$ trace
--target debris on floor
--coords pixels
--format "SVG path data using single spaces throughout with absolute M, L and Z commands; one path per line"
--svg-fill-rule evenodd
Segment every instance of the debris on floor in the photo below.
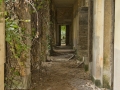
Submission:
M 48 62 L 43 62 L 41 68 L 42 68 L 41 72 L 33 73 L 35 74 L 34 78 L 36 78 L 36 81 L 33 86 L 31 90 L 108 90 L 106 89 L 101 89 L 97 87 L 92 83 L 91 78 L 89 72 L 84 72 L 86 71 L 82 68 L 78 68 L 78 61 L 73 58 L 74 56 L 74 54 L 69 54 L 67 53 L 63 55 L 51 56 L 50 59 L 52 61 Z M 37 82 L 39 79 L 40 83 Z M 40 75 L 40 77 L 36 76 L 39 75 Z M 42 74 L 39 74 L 40 73 Z

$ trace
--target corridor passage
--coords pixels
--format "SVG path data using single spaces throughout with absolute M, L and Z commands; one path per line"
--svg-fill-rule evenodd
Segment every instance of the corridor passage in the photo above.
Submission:
M 55 48 L 55 52 L 54 55 L 49 57 L 47 61 L 42 63 L 42 67 L 40 77 L 39 76 L 38 77 L 39 73 L 34 72 L 34 81 L 37 81 L 32 84 L 32 86 L 33 86 L 31 90 L 107 90 L 105 89 L 100 89 L 94 86 L 94 85 L 90 79 L 89 73 L 84 71 L 83 66 L 84 68 L 83 64 L 74 57 L 74 53 L 72 49 L 69 48 L 71 47 L 61 46 L 60 46 Z M 36 83 L 38 82 L 39 79 L 40 81 L 40 83 Z

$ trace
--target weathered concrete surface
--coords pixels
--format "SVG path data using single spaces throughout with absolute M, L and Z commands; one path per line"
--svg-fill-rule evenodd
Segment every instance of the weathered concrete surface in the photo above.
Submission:
M 4 90 L 4 69 L 5 55 L 5 25 L 4 18 L 2 17 L 0 17 L 0 90 Z M 4 15 L 3 11 L 4 9 L 3 5 L 0 5 L 0 16 L 3 16 Z
M 77 53 L 80 59 L 82 59 L 84 57 L 88 57 L 88 7 L 80 7 L 79 10 L 79 28 L 78 35 L 79 33 L 78 38 L 77 51 Z
M 76 51 L 77 48 L 78 40 L 79 32 L 78 34 L 79 30 L 79 18 L 78 7 L 81 7 L 82 6 L 82 2 L 80 0 L 76 0 L 75 4 L 74 2 L 73 11 L 73 46 Z
M 103 87 L 110 89 L 112 86 L 112 76 L 113 70 L 112 72 L 113 57 L 113 51 L 114 53 L 113 48 L 113 40 L 112 42 L 113 38 L 113 33 L 114 35 L 113 30 L 113 28 L 112 28 L 114 24 L 113 23 L 114 20 L 113 15 L 114 14 L 113 11 L 113 4 L 114 6 L 113 0 L 105 0 L 105 4 L 104 7 L 105 5 L 104 10 L 105 10 L 104 15 L 104 48 L 103 61 L 104 59 L 103 64 L 103 69 L 104 67 L 103 72 Z
M 116 90 L 120 89 L 120 83 L 119 85 L 120 81 L 120 4 L 119 6 L 120 0 L 115 0 L 115 30 L 114 43 L 114 90 Z
M 94 17 L 93 19 L 94 21 L 93 25 L 94 23 L 93 28 L 93 56 L 92 71 L 92 75 L 96 82 L 96 85 L 101 87 L 102 83 L 102 79 L 103 65 L 103 37 L 104 23 L 104 0 L 94 0 L 94 9 L 93 13 Z
M 79 38 L 79 28 L 80 30 L 79 23 L 79 17 L 80 19 L 79 8 L 82 7 L 87 6 L 87 0 L 76 0 L 73 7 L 73 45 L 74 49 L 75 49 L 79 48 L 76 46 L 78 46 Z

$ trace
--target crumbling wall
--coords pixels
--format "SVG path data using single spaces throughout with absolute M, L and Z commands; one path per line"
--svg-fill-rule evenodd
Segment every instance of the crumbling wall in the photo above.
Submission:
M 30 87 L 31 79 L 31 71 L 37 70 L 39 71 L 40 70 L 41 62 L 46 60 L 47 55 L 48 55 L 51 48 L 50 37 L 51 34 L 50 29 L 50 1 L 48 0 L 42 1 L 44 0 L 38 1 L 28 1 L 20 0 L 16 1 L 8 0 L 10 1 L 6 1 L 6 7 L 7 13 L 6 20 L 6 33 L 7 49 L 8 53 L 7 51 L 6 70 L 6 84 L 7 84 L 6 88 L 25 89 L 29 88 Z M 11 30 L 15 30 L 16 34 L 13 34 L 15 33 Z M 9 37 L 12 37 L 12 39 L 10 38 L 9 40 Z M 14 80 L 11 80 L 11 76 L 12 78 Z M 11 34 L 12 31 L 12 36 Z M 17 33 L 18 31 L 18 35 Z
M 49 31 L 50 35 L 50 55 L 52 55 L 54 46 L 56 45 L 56 26 L 57 22 L 56 17 L 56 9 L 54 3 L 53 5 L 53 1 L 51 1 L 50 4 L 50 9 L 49 7 L 50 11 L 50 33 Z
M 6 55 L 5 72 L 5 88 L 8 89 L 26 89 L 30 87 L 31 81 L 31 66 L 30 61 L 31 57 L 30 56 L 31 38 L 31 19 L 29 3 L 25 2 L 24 0 L 20 0 L 16 1 L 9 0 L 5 2 L 6 6 L 6 27 L 5 25 L 6 29 Z
M 40 0 L 38 1 L 34 0 L 35 6 L 37 10 L 38 15 L 38 19 L 37 16 L 36 11 L 35 13 L 32 9 L 31 15 L 32 25 L 32 31 L 33 37 L 35 36 L 37 37 L 32 40 L 31 55 L 32 56 L 31 58 L 31 62 L 32 76 L 34 73 L 34 71 L 38 71 L 40 75 L 41 65 L 41 63 L 45 61 L 46 61 L 47 57 L 47 55 L 50 55 L 51 48 L 52 44 L 51 39 L 51 33 L 50 24 L 51 26 L 50 17 L 50 1 L 48 0 Z M 34 79 L 34 77 L 32 77 L 32 81 L 35 82 Z M 38 22 L 38 27 L 37 24 L 37 20 Z

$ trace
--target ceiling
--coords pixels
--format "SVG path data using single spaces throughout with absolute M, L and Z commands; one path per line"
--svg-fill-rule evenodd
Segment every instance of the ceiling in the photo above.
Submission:
M 76 0 L 53 0 L 53 4 L 54 3 L 56 7 L 72 7 L 74 3 Z

